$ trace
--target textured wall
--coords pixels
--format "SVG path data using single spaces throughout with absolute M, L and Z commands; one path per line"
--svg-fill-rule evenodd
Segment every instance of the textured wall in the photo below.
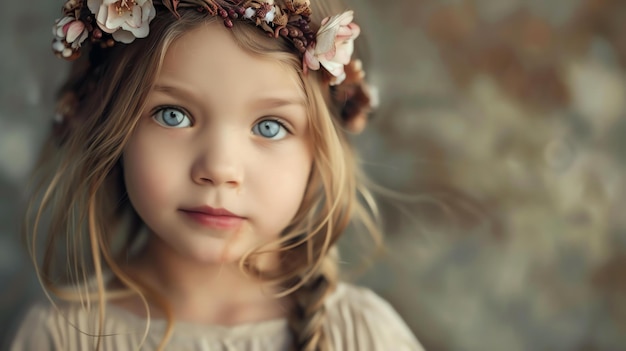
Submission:
M 615 0 L 396 0 L 392 2 L 355 0 L 358 20 L 368 38 L 372 68 L 367 74 L 381 91 L 381 106 L 368 131 L 355 139 L 369 174 L 380 184 L 413 197 L 403 201 L 381 198 L 388 242 L 388 252 L 360 280 L 393 302 L 428 350 L 626 350 L 626 281 L 622 266 L 626 264 L 626 217 L 622 214 L 625 198 L 626 79 L 626 4 Z M 27 259 L 21 254 L 18 237 L 18 219 L 26 177 L 51 117 L 52 95 L 67 67 L 50 54 L 50 28 L 62 1 L 38 1 L 5 3 L 0 14 L 0 181 L 0 312 L 0 323 L 6 326 L 36 289 Z M 350 241 L 343 247 L 353 252 Z
M 24 204 L 24 192 L 29 172 L 33 164 L 52 116 L 53 97 L 54 91 L 64 77 L 65 65 L 51 55 L 51 24 L 58 15 L 62 5 L 51 1 L 5 1 L 0 16 L 0 106 L 0 350 L 7 331 L 14 325 L 14 317 L 38 291 L 33 271 L 19 239 L 20 218 Z

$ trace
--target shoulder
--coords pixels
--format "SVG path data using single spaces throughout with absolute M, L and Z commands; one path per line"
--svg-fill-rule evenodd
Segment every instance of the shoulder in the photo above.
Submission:
M 78 350 L 82 351 L 92 349 L 98 339 L 101 339 L 101 350 L 116 350 L 137 349 L 131 345 L 137 345 L 143 331 L 138 327 L 127 321 L 112 314 L 105 319 L 102 328 L 102 334 L 100 334 L 100 325 L 98 307 L 93 305 L 89 306 L 76 302 L 63 302 L 53 305 L 49 300 L 43 300 L 35 303 L 28 309 L 17 330 L 10 344 L 10 351 L 28 351 L 32 350 L 43 351 L 71 351 Z M 99 338 L 98 334 L 104 336 Z
M 22 319 L 11 343 L 10 350 L 13 351 L 39 350 L 43 351 L 52 350 L 60 350 L 62 345 L 58 344 L 62 336 L 62 324 L 58 323 L 60 313 L 54 309 L 52 305 L 46 301 L 40 301 L 30 306 Z
M 389 303 L 369 289 L 348 284 L 340 283 L 335 293 L 329 297 L 326 305 L 328 318 L 327 327 L 336 350 L 347 351 L 355 350 L 380 351 L 386 350 L 409 351 L 423 351 L 423 349 L 403 320 Z

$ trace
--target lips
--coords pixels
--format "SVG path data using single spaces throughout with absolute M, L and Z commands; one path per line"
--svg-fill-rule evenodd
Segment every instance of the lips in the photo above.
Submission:
M 217 209 L 207 206 L 202 206 L 193 208 L 181 209 L 181 212 L 190 219 L 203 226 L 211 229 L 226 230 L 236 229 L 242 224 L 245 219 L 245 217 L 238 216 L 227 210 L 219 208 Z

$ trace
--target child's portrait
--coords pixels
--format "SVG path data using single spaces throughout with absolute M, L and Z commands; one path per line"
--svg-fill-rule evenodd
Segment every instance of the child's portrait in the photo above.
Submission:
M 39 0 L 5 4 L 0 65 L 0 214 L 0 349 L 14 351 L 170 350 L 311 351 L 621 350 L 626 343 L 625 286 L 621 271 L 626 246 L 621 208 L 625 193 L 623 150 L 626 84 L 624 79 L 626 48 L 621 37 L 626 7 L 617 1 L 529 1 L 180 0 Z

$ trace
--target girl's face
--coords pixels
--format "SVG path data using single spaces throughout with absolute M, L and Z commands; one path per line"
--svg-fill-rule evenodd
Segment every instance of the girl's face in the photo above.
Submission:
M 304 96 L 297 73 L 291 68 L 274 60 L 256 57 L 238 46 L 228 29 L 216 21 L 188 32 L 170 46 L 153 90 L 148 94 L 146 110 L 123 153 L 124 177 L 130 201 L 153 234 L 153 244 L 172 254 L 205 263 L 234 262 L 249 250 L 276 239 L 297 212 L 305 192 L 312 163 L 312 158 Z

